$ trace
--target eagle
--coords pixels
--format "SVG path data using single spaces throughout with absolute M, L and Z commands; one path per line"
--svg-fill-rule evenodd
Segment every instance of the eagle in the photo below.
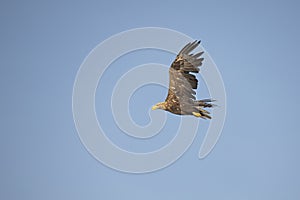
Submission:
M 158 103 L 152 107 L 152 110 L 161 109 L 172 113 L 178 115 L 190 115 L 201 118 L 206 119 L 211 119 L 210 113 L 203 108 L 210 108 L 214 106 L 212 103 L 215 100 L 209 99 L 196 100 L 195 94 L 197 93 L 193 90 L 196 90 L 198 85 L 198 81 L 196 77 L 193 73 L 199 73 L 200 69 L 198 68 L 202 65 L 204 58 L 200 56 L 204 53 L 203 51 L 195 54 L 190 53 L 200 44 L 201 41 L 196 40 L 193 42 L 191 42 L 184 46 L 178 54 L 176 58 L 169 68 L 169 83 L 168 94 L 164 102 Z

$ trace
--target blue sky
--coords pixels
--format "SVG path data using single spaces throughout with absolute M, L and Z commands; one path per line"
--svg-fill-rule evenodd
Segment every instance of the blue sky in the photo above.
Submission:
M 295 1 L 253 1 L 183 1 L 174 2 L 148 1 L 112 1 L 108 2 L 94 1 L 4 1 L 0 2 L 1 48 L 1 60 L 0 77 L 1 99 L 0 154 L 1 158 L 0 175 L 0 199 L 7 199 L 159 199 L 255 199 L 300 199 L 299 120 L 299 66 L 298 57 L 300 41 L 299 14 L 299 4 Z M 98 44 L 112 35 L 132 28 L 154 26 L 175 29 L 194 38 L 202 40 L 202 44 L 212 57 L 217 65 L 224 80 L 227 96 L 227 116 L 222 135 L 213 152 L 203 160 L 198 160 L 197 156 L 208 122 L 200 121 L 201 129 L 190 149 L 173 165 L 154 173 L 135 175 L 117 172 L 101 164 L 88 153 L 80 141 L 74 125 L 72 113 L 72 91 L 76 73 L 87 54 Z M 129 54 L 115 63 L 105 77 L 117 77 L 136 65 L 151 61 L 166 64 L 171 63 L 175 56 L 168 53 L 151 50 Z M 131 107 L 131 113 L 137 123 L 145 124 L 149 119 L 142 114 L 154 103 L 163 100 L 166 90 L 157 86 L 147 86 L 136 92 L 131 101 L 138 102 L 136 108 Z M 165 144 L 173 135 L 165 135 L 149 143 L 128 142 L 123 136 L 111 135 L 111 139 L 123 146 L 137 150 L 147 150 Z M 179 119 L 171 115 L 166 128 L 174 129 Z M 116 125 L 107 117 L 106 129 L 116 130 Z M 101 108 L 106 104 L 99 104 L 96 108 L 101 119 Z M 207 94 L 206 88 L 202 86 L 203 91 L 200 96 L 204 98 Z M 124 65 L 121 70 L 117 63 Z M 102 95 L 97 94 L 96 99 Z

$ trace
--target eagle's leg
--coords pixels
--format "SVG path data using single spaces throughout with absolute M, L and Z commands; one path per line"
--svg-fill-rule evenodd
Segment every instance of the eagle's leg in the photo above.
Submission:
M 197 110 L 196 112 L 192 112 L 192 114 L 196 117 L 200 117 L 204 119 L 211 119 L 211 116 L 208 114 L 211 114 L 207 111 L 201 108 L 203 107 L 200 106 L 197 106 L 193 107 Z
M 196 117 L 201 117 L 202 115 L 201 114 L 196 112 L 192 112 L 192 114 Z

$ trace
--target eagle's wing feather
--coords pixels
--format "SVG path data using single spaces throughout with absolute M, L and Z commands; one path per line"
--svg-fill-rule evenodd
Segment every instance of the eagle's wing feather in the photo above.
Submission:
M 189 108 L 193 103 L 195 99 L 195 95 L 196 93 L 193 89 L 197 89 L 198 83 L 196 76 L 190 73 L 199 73 L 199 68 L 202 64 L 203 58 L 199 57 L 204 53 L 200 52 L 194 55 L 190 53 L 200 44 L 200 41 L 196 41 L 189 43 L 180 51 L 175 60 L 172 64 L 169 70 L 169 88 L 168 95 L 165 101 L 167 102 L 170 108 L 169 109 L 174 111 L 175 107 L 179 111 L 183 114 L 193 112 Z

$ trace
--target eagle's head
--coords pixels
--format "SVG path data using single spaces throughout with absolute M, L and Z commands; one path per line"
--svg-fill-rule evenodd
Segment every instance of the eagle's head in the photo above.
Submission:
M 162 102 L 158 103 L 152 107 L 152 111 L 153 110 L 159 109 L 166 110 L 166 108 L 165 103 L 167 102 Z

